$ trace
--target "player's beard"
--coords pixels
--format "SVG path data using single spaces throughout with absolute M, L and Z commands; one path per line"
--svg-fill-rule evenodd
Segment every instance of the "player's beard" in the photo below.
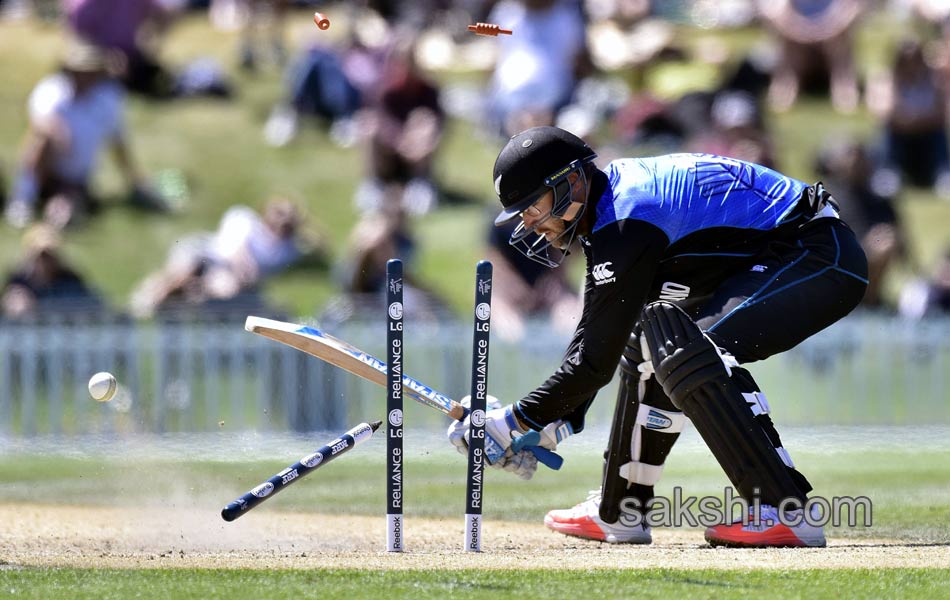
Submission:
M 565 221 L 553 215 L 549 216 L 533 226 L 529 229 L 524 228 L 522 223 L 513 233 L 509 243 L 528 258 L 551 268 L 559 266 L 567 254 L 567 249 L 573 240 L 577 228 L 575 223 Z M 550 239 L 544 234 L 538 232 L 537 228 L 551 219 L 556 219 L 562 226 L 558 232 L 547 232 L 554 234 Z M 553 248 L 553 255 L 548 254 Z

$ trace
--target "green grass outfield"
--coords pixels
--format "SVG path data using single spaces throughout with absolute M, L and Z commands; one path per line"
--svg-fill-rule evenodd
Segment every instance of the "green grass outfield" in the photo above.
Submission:
M 131 506 L 153 504 L 163 498 L 179 498 L 216 520 L 220 507 L 294 462 L 330 438 L 315 444 L 298 439 L 287 445 L 282 459 L 211 461 L 211 456 L 226 456 L 232 452 L 226 449 L 203 450 L 185 446 L 179 452 L 191 460 L 149 459 L 134 449 L 128 458 L 101 456 L 33 456 L 11 455 L 0 457 L 0 502 L 26 502 L 104 506 Z M 810 450 L 787 440 L 796 463 L 815 486 L 814 493 L 827 497 L 867 497 L 873 502 L 872 527 L 836 529 L 831 536 L 853 538 L 888 538 L 925 543 L 950 542 L 950 447 L 921 450 L 907 439 L 903 448 L 884 442 L 881 446 Z M 384 442 L 377 438 L 296 483 L 251 513 L 270 511 L 330 512 L 336 514 L 379 516 L 384 495 Z M 488 471 L 485 518 L 539 523 L 550 508 L 571 506 L 586 497 L 587 491 L 600 485 L 600 459 L 592 448 L 561 449 L 566 460 L 562 471 L 554 472 L 542 467 L 531 481 L 524 482 L 507 474 Z M 415 451 L 408 438 L 406 468 L 406 517 L 453 517 L 459 515 L 465 491 L 465 460 L 437 446 Z M 688 432 L 668 461 L 656 493 L 671 498 L 674 486 L 681 486 L 683 496 L 722 496 L 727 481 L 693 432 Z M 268 453 L 273 453 L 280 443 L 269 443 Z
M 723 599 L 732 598 L 781 599 L 847 598 L 876 599 L 883 598 L 930 599 L 950 597 L 950 569 L 860 569 L 788 571 L 777 573 L 704 570 L 604 570 L 575 571 L 527 570 L 482 572 L 476 570 L 450 571 L 435 569 L 423 571 L 288 570 L 282 571 L 239 570 L 143 570 L 9 569 L 0 571 L 0 596 L 48 600 L 60 598 L 105 600 L 135 598 L 199 599 L 216 598 L 410 598 L 418 600 L 460 597 L 492 599 L 507 598 L 642 598 Z
M 65 456 L 32 456 L 14 452 L 0 456 L 0 501 L 125 507 L 154 504 L 164 498 L 181 499 L 198 512 L 216 520 L 221 507 L 332 438 L 322 434 L 316 444 L 303 438 L 240 438 L 227 443 L 174 444 L 158 449 L 133 441 L 119 442 L 104 454 L 101 447 L 64 449 Z M 950 443 L 919 444 L 913 434 L 932 439 L 948 433 L 942 428 L 837 428 L 829 435 L 803 429 L 792 430 L 782 436 L 798 467 L 808 476 L 817 494 L 826 497 L 868 497 L 872 503 L 872 527 L 836 528 L 828 537 L 862 539 L 887 537 L 915 543 L 950 543 Z M 384 495 L 384 438 L 378 437 L 296 483 L 251 512 L 290 511 L 379 516 Z M 505 473 L 489 471 L 486 481 L 486 518 L 540 523 L 549 509 L 574 505 L 600 484 L 600 451 L 584 437 L 559 449 L 566 462 L 558 473 L 542 467 L 527 483 Z M 459 517 L 465 490 L 465 460 L 442 447 L 437 433 L 408 432 L 405 468 L 406 517 Z M 670 498 L 676 485 L 684 496 L 722 496 L 728 482 L 694 431 L 688 429 L 669 459 L 656 493 Z M 254 461 L 247 456 L 259 452 L 284 458 Z M 111 455 L 120 446 L 128 449 L 126 458 Z M 858 510 L 858 522 L 864 522 L 864 513 Z
M 24 564 L 0 553 L 0 597 L 57 599 L 78 598 L 328 598 L 531 597 L 796 598 L 853 597 L 950 598 L 950 572 L 945 561 L 889 568 L 887 562 L 868 569 L 857 552 L 894 544 L 895 553 L 950 546 L 950 447 L 947 428 L 790 429 L 784 438 L 798 464 L 823 496 L 867 496 L 873 503 L 873 526 L 829 529 L 827 535 L 839 553 L 855 550 L 855 562 L 818 568 L 769 568 L 767 554 L 750 555 L 764 568 L 727 564 L 739 551 L 715 550 L 723 568 L 660 567 L 612 569 L 608 547 L 578 541 L 547 535 L 565 561 L 565 569 L 539 568 L 526 558 L 523 568 L 489 568 L 492 552 L 507 559 L 519 549 L 492 548 L 475 563 L 480 568 L 460 570 L 439 565 L 443 558 L 463 553 L 423 550 L 422 565 L 431 554 L 433 568 L 386 568 L 385 552 L 369 552 L 367 568 L 338 568 L 323 560 L 339 549 L 297 546 L 313 569 L 259 566 L 249 569 L 221 560 L 219 568 L 174 567 L 156 560 L 154 569 L 101 567 L 80 569 L 67 565 Z M 246 435 L 166 439 L 144 443 L 140 438 L 75 442 L 43 440 L 6 447 L 0 459 L 0 504 L 86 506 L 159 515 L 169 507 L 187 511 L 191 518 L 223 532 L 263 532 L 265 548 L 277 530 L 250 528 L 278 515 L 300 515 L 319 531 L 321 515 L 338 519 L 381 518 L 384 493 L 384 440 L 379 437 L 309 475 L 232 524 L 223 524 L 218 513 L 223 505 L 322 444 L 324 435 L 281 437 Z M 486 491 L 486 522 L 519 522 L 543 532 L 541 520 L 547 509 L 576 504 L 599 480 L 598 432 L 561 446 L 566 462 L 562 472 L 541 471 L 529 482 L 489 470 Z M 406 532 L 410 555 L 422 542 L 412 525 L 428 518 L 452 525 L 463 519 L 464 459 L 443 447 L 438 433 L 409 431 L 405 468 Z M 659 494 L 668 495 L 676 484 L 688 495 L 721 495 L 726 481 L 693 430 L 688 430 L 667 464 Z M 686 529 L 687 544 L 669 547 L 671 561 L 684 552 L 704 552 L 701 530 Z M 604 558 L 588 568 L 571 561 L 576 552 L 594 552 L 595 559 L 600 547 Z M 809 550 L 811 564 L 821 564 L 823 550 Z M 128 532 L 118 525 L 112 535 L 117 545 Z M 4 544 L 10 524 L 0 524 L 0 550 Z M 178 550 L 158 545 L 153 553 L 168 552 L 177 560 Z M 237 560 L 243 550 L 239 543 L 225 554 Z M 795 549 L 779 557 L 794 564 Z M 189 532 L 183 532 L 181 545 L 187 548 Z M 635 557 L 637 548 L 619 549 Z M 346 546 L 346 535 L 333 543 Z
M 93 460 L 61 458 L 5 458 L 0 461 L 0 501 L 103 506 L 132 506 L 157 503 L 163 498 L 175 498 L 216 520 L 222 506 L 310 452 L 302 446 L 299 452 L 287 455 L 287 460 L 247 463 Z M 795 451 L 794 460 L 809 477 L 817 494 L 827 497 L 868 497 L 873 504 L 872 527 L 864 528 L 864 511 L 857 511 L 858 527 L 836 529 L 828 535 L 840 538 L 885 538 L 924 543 L 950 543 L 950 450 L 923 456 L 880 450 L 824 457 Z M 384 491 L 384 465 L 381 458 L 348 456 L 309 475 L 254 510 L 253 514 L 268 511 L 297 511 L 352 515 L 380 515 Z M 487 480 L 485 518 L 539 523 L 550 508 L 567 508 L 586 498 L 587 491 L 600 485 L 598 460 L 594 456 L 577 457 L 566 451 L 567 463 L 559 473 L 543 470 L 529 482 L 489 471 Z M 452 517 L 460 515 L 465 491 L 465 462 L 459 455 L 439 455 L 411 458 L 405 466 L 407 517 Z M 722 496 L 727 481 L 709 456 L 682 453 L 671 458 L 657 491 L 661 495 L 672 498 L 673 486 L 681 486 L 683 496 Z

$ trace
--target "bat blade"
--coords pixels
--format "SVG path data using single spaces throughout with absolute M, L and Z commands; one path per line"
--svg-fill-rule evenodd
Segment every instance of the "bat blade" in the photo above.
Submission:
M 272 339 L 316 357 L 380 386 L 386 386 L 387 367 L 385 362 L 323 331 L 307 326 L 250 316 L 246 319 L 245 330 Z M 407 375 L 403 375 L 404 396 L 436 409 L 457 420 L 463 419 L 466 413 L 465 408 L 453 400 Z

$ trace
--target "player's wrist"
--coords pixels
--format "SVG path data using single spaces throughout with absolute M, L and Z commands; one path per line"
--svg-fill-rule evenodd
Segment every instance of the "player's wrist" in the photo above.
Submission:
M 525 421 L 521 419 L 516 411 L 512 409 L 512 413 L 516 424 L 521 433 L 525 433 L 531 430 L 531 428 Z
M 522 434 L 526 433 L 532 429 L 519 415 L 517 403 L 513 403 L 504 407 L 503 410 L 504 418 L 510 430 L 517 433 Z

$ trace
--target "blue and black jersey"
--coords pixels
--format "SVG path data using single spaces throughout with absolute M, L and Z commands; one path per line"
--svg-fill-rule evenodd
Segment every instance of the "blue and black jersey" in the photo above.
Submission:
M 665 300 L 685 304 L 711 298 L 729 278 L 759 269 L 779 269 L 766 259 L 776 248 L 793 247 L 798 241 L 804 226 L 815 214 L 815 187 L 753 163 L 707 154 L 674 154 L 659 157 L 615 160 L 593 178 L 584 234 L 580 237 L 587 261 L 584 309 L 576 331 L 560 368 L 543 385 L 516 404 L 519 416 L 536 428 L 585 408 L 598 389 L 610 382 L 628 339 L 646 301 Z
M 594 221 L 588 241 L 603 240 L 592 248 L 616 247 L 626 242 L 612 241 L 616 238 L 629 239 L 631 227 L 646 227 L 651 250 L 666 249 L 657 258 L 659 269 L 655 276 L 664 278 L 658 284 L 682 290 L 683 280 L 691 280 L 690 295 L 694 298 L 723 280 L 724 276 L 743 266 L 769 240 L 795 229 L 811 215 L 809 205 L 801 199 L 809 185 L 762 166 L 730 158 L 703 154 L 674 154 L 657 157 L 612 161 L 605 170 L 608 185 L 596 204 Z M 671 300 L 684 300 L 673 293 Z M 594 265 L 614 261 L 597 261 Z
M 653 225 L 661 230 L 672 244 L 703 230 L 725 228 L 736 230 L 769 231 L 795 218 L 798 202 L 808 185 L 762 166 L 724 157 L 699 154 L 674 154 L 660 157 L 618 160 L 609 164 L 605 170 L 609 184 L 597 205 L 593 234 L 622 220 L 639 220 Z

